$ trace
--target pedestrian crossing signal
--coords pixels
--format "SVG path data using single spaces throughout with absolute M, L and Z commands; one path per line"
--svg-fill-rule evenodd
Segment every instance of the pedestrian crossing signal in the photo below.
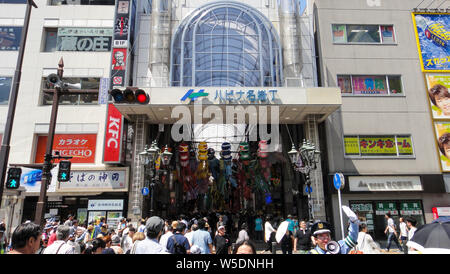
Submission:
M 20 186 L 20 182 L 21 172 L 22 172 L 21 168 L 10 168 L 8 171 L 8 175 L 6 184 L 6 188 L 9 189 L 18 189 Z
M 59 164 L 58 177 L 58 181 L 61 182 L 65 182 L 70 181 L 71 162 L 69 161 L 61 161 Z

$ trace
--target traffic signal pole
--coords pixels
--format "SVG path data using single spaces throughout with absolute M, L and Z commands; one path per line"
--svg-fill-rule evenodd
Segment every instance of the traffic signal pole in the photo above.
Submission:
M 47 141 L 46 152 L 44 158 L 44 162 L 42 172 L 42 177 L 40 193 L 39 199 L 37 203 L 35 217 L 35 223 L 41 226 L 44 225 L 44 217 L 46 206 L 46 194 L 48 186 L 51 182 L 52 156 L 53 144 L 57 118 L 59 103 L 60 91 L 61 93 L 60 87 L 55 86 L 55 89 L 53 93 L 53 97 L 51 117 L 50 122 Z M 57 73 L 61 80 L 63 77 L 63 73 L 64 63 L 62 57 L 58 64 L 58 71 Z
M 4 186 L 6 178 L 6 172 L 8 167 L 8 163 L 10 148 L 10 143 L 12 132 L 13 124 L 15 113 L 17 100 L 21 77 L 22 71 L 21 73 L 22 68 L 27 36 L 31 13 L 32 7 L 38 8 L 37 7 L 33 0 L 28 0 L 25 14 L 24 21 L 18 55 L 18 59 L 14 76 L 14 81 L 10 95 L 10 99 L 5 128 L 2 142 L 0 152 L 0 205 L 2 200 Z

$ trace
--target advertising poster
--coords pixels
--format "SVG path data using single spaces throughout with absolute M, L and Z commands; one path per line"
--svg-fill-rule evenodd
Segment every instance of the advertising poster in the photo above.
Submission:
M 413 21 L 414 21 L 416 37 L 423 71 L 440 72 L 450 72 L 450 13 L 413 13 Z
M 42 170 L 38 169 L 34 169 L 21 167 L 22 171 L 20 182 L 20 185 L 24 187 L 27 193 L 40 193 L 42 178 Z M 47 192 L 47 193 L 54 192 L 55 192 L 56 188 L 56 180 L 57 176 L 58 168 L 53 168 L 51 171 L 52 177 L 52 181 L 48 187 Z
M 450 74 L 426 74 L 427 92 L 431 107 L 433 119 L 450 119 L 450 95 L 449 91 L 450 85 Z
M 124 70 L 126 69 L 127 53 L 127 49 L 125 48 L 114 48 L 113 51 L 112 68 L 113 72 L 115 70 Z
M 88 223 L 91 223 L 93 221 L 96 225 L 100 223 L 100 219 L 103 217 L 106 218 L 106 211 L 89 211 L 88 216 Z
M 106 121 L 106 130 L 104 147 L 103 160 L 104 163 L 120 163 L 121 159 L 122 146 L 122 142 L 123 120 L 123 116 L 113 104 L 108 104 L 108 111 Z
M 72 156 L 73 158 L 69 160 L 73 163 L 95 163 L 95 156 L 96 148 L 97 134 L 55 134 L 54 138 L 53 147 L 53 151 L 59 151 L 60 156 Z M 35 159 L 35 163 L 43 163 L 46 150 L 47 140 L 47 136 L 38 136 L 38 140 Z M 55 160 L 55 162 L 59 162 L 59 160 Z
M 435 129 L 437 138 L 437 142 L 439 151 L 439 155 L 442 169 L 443 172 L 450 172 L 450 122 L 435 122 Z
M 58 31 L 57 43 L 57 47 L 58 51 L 85 51 L 106 52 L 111 50 L 113 32 L 112 29 L 100 28 L 59 28 Z

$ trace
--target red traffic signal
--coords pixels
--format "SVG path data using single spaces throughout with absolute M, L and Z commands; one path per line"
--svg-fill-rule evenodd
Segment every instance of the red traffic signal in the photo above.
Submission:
M 124 90 L 123 91 L 119 89 L 115 88 L 110 91 L 110 95 L 112 96 L 115 103 L 137 104 L 148 104 L 150 98 L 148 94 L 142 89 L 130 87 L 129 87 Z

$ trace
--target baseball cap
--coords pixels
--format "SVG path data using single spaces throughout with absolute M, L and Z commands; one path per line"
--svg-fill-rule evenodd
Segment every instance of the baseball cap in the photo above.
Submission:
M 113 244 L 117 244 L 120 243 L 120 237 L 117 235 L 113 235 L 111 238 L 111 240 Z
M 225 227 L 224 226 L 220 226 L 219 225 L 218 230 L 225 230 Z
M 163 231 L 162 230 L 164 226 L 164 222 L 161 218 L 157 216 L 153 216 L 147 220 L 146 227 L 146 228 L 148 231 L 152 231 L 157 233 L 161 231 Z
M 201 254 L 201 248 L 198 246 L 194 244 L 194 245 L 191 246 L 190 250 L 191 254 Z

